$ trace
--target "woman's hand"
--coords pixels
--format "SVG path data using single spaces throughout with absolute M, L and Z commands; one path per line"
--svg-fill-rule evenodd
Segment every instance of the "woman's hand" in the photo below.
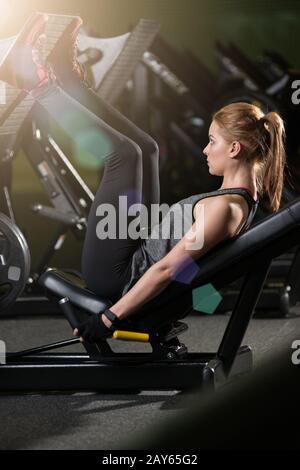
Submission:
M 80 336 L 80 341 L 83 342 L 85 341 L 92 344 L 99 341 L 102 341 L 112 335 L 115 329 L 111 326 L 111 322 L 105 317 L 101 314 L 93 314 L 89 316 L 88 320 L 80 324 L 78 328 L 74 329 L 73 336 Z M 102 319 L 105 318 L 105 320 Z

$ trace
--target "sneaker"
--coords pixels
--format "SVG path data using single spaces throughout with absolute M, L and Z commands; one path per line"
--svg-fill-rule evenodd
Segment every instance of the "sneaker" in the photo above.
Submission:
M 48 20 L 48 16 L 42 13 L 34 13 L 26 23 L 16 38 L 14 38 L 7 51 L 2 58 L 0 64 L 0 80 L 4 81 L 14 87 L 28 92 L 36 87 L 41 86 L 49 82 L 49 73 L 45 66 L 38 60 L 38 55 L 35 51 L 34 47 L 38 39 L 43 32 L 46 24 Z
M 70 74 L 74 74 L 81 80 L 86 81 L 86 73 L 83 67 L 77 59 L 77 49 L 78 43 L 77 38 L 79 30 L 83 22 L 80 17 L 75 17 L 66 28 L 65 30 L 57 42 L 53 50 L 49 55 L 47 59 L 53 67 L 55 75 L 59 78 Z

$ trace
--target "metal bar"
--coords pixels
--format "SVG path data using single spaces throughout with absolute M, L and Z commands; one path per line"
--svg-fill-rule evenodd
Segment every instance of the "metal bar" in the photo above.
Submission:
M 300 246 L 298 246 L 298 247 L 295 254 L 287 277 L 285 283 L 286 286 L 290 286 L 289 296 L 290 298 L 290 302 L 291 306 L 295 305 L 296 302 L 300 300 L 300 278 L 299 274 L 300 266 Z
M 52 236 L 48 243 L 48 245 L 42 254 L 41 259 L 40 259 L 38 264 L 35 268 L 34 272 L 39 275 L 47 268 L 50 262 L 57 250 L 55 248 L 58 244 L 59 239 L 63 238 L 66 234 L 67 233 L 67 229 L 65 224 L 60 224 L 56 231 L 55 232 Z M 63 243 L 62 242 L 60 247 L 61 247 Z
M 61 356 L 61 360 L 48 358 L 34 357 L 29 363 L 29 358 L 23 358 L 22 362 L 8 364 L 0 366 L 0 391 L 43 391 L 58 390 L 62 391 L 71 390 L 153 390 L 183 390 L 203 386 L 204 372 L 208 368 L 212 374 L 210 379 L 212 387 L 223 385 L 222 374 L 215 378 L 214 368 L 222 370 L 222 365 L 217 361 L 213 362 L 215 367 L 209 368 L 209 363 L 216 357 L 215 353 L 202 354 L 190 353 L 184 359 L 166 360 L 153 359 L 151 354 L 132 353 L 129 355 L 123 352 L 123 357 L 105 358 L 100 362 L 88 360 L 86 356 Z M 245 346 L 238 353 L 231 375 L 250 372 L 252 364 L 252 357 L 251 350 Z
M 221 359 L 224 364 L 224 371 L 227 376 L 230 372 L 231 368 L 243 339 L 257 303 L 269 270 L 271 262 L 271 260 L 264 260 L 264 262 L 258 266 L 256 270 L 254 269 L 247 274 L 236 304 L 218 350 L 217 357 Z
M 52 350 L 72 345 L 77 344 L 80 342 L 79 338 L 73 338 L 71 339 L 62 341 L 30 349 L 16 352 L 14 353 L 8 353 L 7 357 L 10 358 L 20 358 L 26 356 L 33 355 Z

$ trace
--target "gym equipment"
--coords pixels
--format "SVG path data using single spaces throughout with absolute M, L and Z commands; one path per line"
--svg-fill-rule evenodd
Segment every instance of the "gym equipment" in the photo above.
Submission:
M 217 78 L 192 52 L 188 50 L 184 50 L 184 52 L 182 56 L 185 62 L 186 72 L 190 78 L 190 82 L 193 79 L 194 86 L 198 88 L 199 97 L 201 96 L 202 104 L 205 100 L 207 109 L 210 112 L 213 107 L 216 98 L 217 92 Z
M 72 230 L 76 238 L 82 239 L 87 225 L 87 218 L 94 196 L 92 192 L 76 170 L 52 136 L 48 131 L 47 124 L 43 121 L 42 114 L 39 112 L 39 123 L 34 119 L 28 123 L 22 145 L 28 159 L 39 179 L 41 184 L 53 207 L 44 206 L 39 203 L 35 203 L 32 208 L 34 212 L 41 216 L 53 219 L 61 223 L 61 225 L 55 237 L 53 246 L 56 246 L 60 238 L 64 237 L 67 230 Z M 39 265 L 38 273 L 44 269 L 53 254 L 53 248 L 43 258 Z
M 84 184 L 78 177 L 71 167 L 52 136 L 47 135 L 46 127 L 34 129 L 27 134 L 33 134 L 33 140 L 30 144 L 30 137 L 25 144 L 29 158 L 33 166 L 37 171 L 41 181 L 54 207 L 43 207 L 38 204 L 34 207 L 39 214 L 59 220 L 62 224 L 55 236 L 48 250 L 30 279 L 30 283 L 27 287 L 27 294 L 38 293 L 36 281 L 39 274 L 49 262 L 53 252 L 61 247 L 67 230 L 71 229 L 75 236 L 82 236 L 84 232 L 89 205 L 93 197 L 88 188 L 84 188 Z M 182 151 L 190 145 L 191 153 L 196 160 L 199 151 L 197 145 L 177 122 L 171 122 L 170 127 L 171 135 L 176 136 L 174 152 L 178 151 L 178 156 L 182 159 Z M 297 284 L 291 281 L 285 284 L 280 281 L 282 290 L 280 297 L 283 306 L 282 310 L 286 315 L 289 310 L 288 298 L 291 297 L 293 306 L 296 300 L 293 293 L 297 291 Z M 3 185 L 7 204 L 7 214 L 12 216 L 11 205 L 8 198 L 9 194 L 8 185 Z M 234 303 L 230 302 L 228 306 L 228 295 L 224 300 L 220 308 L 226 310 L 232 310 Z M 274 308 L 278 305 L 278 295 L 271 292 Z M 285 276 L 287 275 L 291 260 L 285 266 Z M 33 304 L 26 303 L 27 307 L 33 313 Z M 297 279 L 297 270 L 293 269 L 293 279 Z M 122 46 L 129 43 L 127 34 Z M 272 280 L 271 290 L 278 292 L 274 287 L 274 280 Z M 14 307 L 21 306 L 21 297 Z M 197 174 L 197 192 L 199 192 L 198 172 Z M 230 291 L 238 294 L 238 287 Z M 291 294 L 290 287 L 296 285 Z M 54 15 L 58 20 L 61 15 Z M 35 295 L 35 299 L 42 300 Z M 38 309 L 42 308 L 39 302 Z M 5 155 L 10 155 L 6 150 Z M 177 165 L 180 169 L 180 161 Z M 68 175 L 65 179 L 62 175 Z M 271 304 L 268 299 L 267 305 Z M 262 296 L 258 308 L 262 301 Z M 164 57 L 169 55 L 165 53 Z M 165 72 L 166 68 L 161 70 Z
M 201 158 L 201 151 L 207 143 L 208 125 L 210 118 L 210 112 L 207 101 L 203 97 L 203 90 L 189 72 L 188 64 L 177 52 L 160 37 L 157 37 L 153 43 L 150 50 L 145 53 L 142 62 L 136 69 L 132 82 L 123 95 L 121 103 L 122 110 L 130 119 L 147 132 L 158 142 L 160 153 L 161 201 L 171 204 L 193 193 L 215 190 L 220 184 L 220 179 L 209 175 L 205 159 Z
M 160 39 L 154 43 L 159 45 L 154 48 L 155 53 L 151 51 L 144 54 L 143 63 L 152 75 L 152 81 L 154 81 L 151 86 L 151 78 L 148 86 L 150 94 L 148 107 L 149 106 L 151 111 L 153 101 L 155 107 L 163 113 L 173 116 L 172 120 L 177 122 L 194 143 L 198 145 L 203 143 L 204 132 L 207 130 L 206 125 L 209 117 L 207 108 L 202 103 L 198 96 L 198 90 L 184 72 L 185 70 L 184 63 L 176 51 Z M 134 85 L 133 102 L 136 101 L 135 109 L 137 109 L 141 95 L 138 91 L 142 85 L 140 81 L 136 79 Z M 134 121 L 139 122 L 139 117 L 133 115 Z M 162 56 L 158 53 L 162 49 Z M 166 62 L 165 58 L 170 58 Z M 172 56 L 173 61 L 169 60 Z M 174 61 L 177 57 L 177 62 Z
M 78 60 L 82 65 L 87 66 L 94 90 L 107 102 L 111 104 L 115 104 L 133 73 L 137 65 L 142 58 L 145 51 L 149 48 L 160 28 L 160 24 L 152 20 L 140 19 L 132 31 L 123 35 L 111 38 L 91 37 L 82 33 L 78 35 Z M 98 55 L 99 60 L 95 61 Z
M 300 284 L 299 280 L 300 264 L 300 252 L 298 248 L 295 252 L 287 253 L 277 259 L 273 260 L 268 277 L 265 283 L 262 294 L 256 307 L 255 316 L 265 318 L 283 317 L 290 318 L 298 315 L 296 307 L 300 305 Z M 240 287 L 238 283 L 234 283 L 231 287 L 218 291 L 223 299 L 216 309 L 216 313 L 227 312 L 232 310 L 234 303 Z
M 189 90 L 185 91 L 191 95 L 186 97 L 186 106 L 187 108 L 190 100 L 190 107 L 199 114 L 205 116 L 210 117 L 210 114 L 216 91 L 215 86 L 215 78 L 208 68 L 203 65 L 191 52 L 187 51 L 180 53 L 165 40 L 161 36 L 157 36 L 152 45 L 149 52 L 153 54 L 183 82 Z
M 0 120 L 3 124 L 0 129 L 1 168 L 0 177 L 0 209 L 14 220 L 14 215 L 11 196 L 12 161 L 21 145 L 34 170 L 37 174 L 43 188 L 49 199 L 51 206 L 46 207 L 36 202 L 33 208 L 34 212 L 40 216 L 48 217 L 60 223 L 43 255 L 28 280 L 24 293 L 11 308 L 6 310 L 5 315 L 24 314 L 24 304 L 31 314 L 54 313 L 47 299 L 43 296 L 37 282 L 39 276 L 49 264 L 53 254 L 62 249 L 67 233 L 71 231 L 77 239 L 83 239 L 89 210 L 94 197 L 92 193 L 56 142 L 51 132 L 47 118 L 43 119 L 41 110 L 37 121 L 32 111 L 28 119 L 24 122 L 34 103 L 32 97 L 27 97 L 18 90 L 3 83 L 0 88 Z M 95 56 L 96 48 L 101 47 L 102 53 L 98 48 L 98 57 L 104 58 L 99 67 L 97 63 L 94 71 L 98 92 L 109 101 L 116 99 L 145 50 L 151 43 L 160 27 L 157 22 L 149 20 L 140 20 L 132 32 L 117 38 L 89 38 L 80 33 L 79 38 L 79 58 Z M 39 47 L 41 56 L 46 60 L 55 47 L 61 36 L 74 18 L 73 16 L 49 14 L 45 32 L 47 39 Z M 5 55 L 15 38 L 0 41 L 0 57 Z M 21 104 L 14 109 L 17 97 Z
M 0 313 L 14 303 L 17 298 L 24 288 L 28 279 L 30 271 L 30 255 L 27 243 L 22 233 L 16 225 L 4 214 L 0 212 Z
M 4 212 L 13 222 L 15 219 L 10 194 L 11 190 L 12 170 L 12 161 L 16 153 L 19 143 L 18 135 L 25 120 L 33 107 L 34 101 L 32 97 L 3 82 L 0 81 L 0 211 Z
M 19 296 L 15 305 L 10 301 L 10 308 L 6 308 L 5 315 L 24 313 L 24 301 L 32 313 L 44 311 L 43 306 L 49 308 L 49 304 L 46 298 L 42 296 L 36 282 L 40 273 L 44 270 L 47 263 L 55 252 L 62 247 L 67 231 L 71 227 L 77 236 L 85 227 L 89 208 L 94 196 L 52 138 L 37 128 L 32 120 L 25 120 L 31 111 L 35 100 L 29 95 L 23 97 L 18 105 L 11 111 L 8 105 L 13 101 L 18 91 L 8 85 L 4 84 L 0 110 L 0 119 L 1 123 L 0 130 L 0 162 L 1 166 L 0 179 L 0 208 L 14 223 L 15 219 L 11 195 L 12 162 L 21 144 L 24 148 L 31 164 L 38 174 L 43 187 L 54 207 L 43 207 L 37 203 L 33 210 L 61 222 L 59 229 L 55 234 L 51 243 L 36 269 L 26 280 L 26 284 L 23 295 Z
M 154 20 L 140 19 L 132 31 L 120 36 L 111 38 L 89 37 L 83 27 L 78 35 L 78 60 L 89 69 L 89 77 L 95 90 L 99 92 L 103 99 L 112 104 L 117 100 L 130 77 L 134 71 L 135 67 L 142 57 L 144 52 L 151 44 L 160 29 L 160 24 Z M 45 26 L 44 34 L 46 39 L 38 44 L 39 53 L 43 61 L 47 62 L 48 58 L 55 48 L 63 35 L 74 19 L 78 19 L 80 17 L 68 15 L 59 15 L 50 13 L 46 13 L 48 20 Z M 20 32 L 17 36 L 0 40 L 0 66 L 5 59 L 11 47 L 31 23 L 38 13 L 33 13 Z M 22 98 L 27 94 L 15 89 L 14 90 L 14 96 L 11 97 L 11 102 L 22 93 Z M 0 107 L 2 103 L 2 89 L 0 85 Z
M 49 350 L 77 343 L 78 338 L 33 349 L 9 354 L 6 365 L 0 365 L 0 391 L 26 390 L 109 390 L 117 388 L 126 389 L 163 389 L 184 390 L 201 385 L 213 389 L 225 383 L 226 379 L 248 371 L 251 367 L 252 349 L 241 344 L 262 289 L 272 259 L 292 247 L 300 245 L 300 197 L 275 214 L 260 222 L 235 239 L 224 242 L 199 260 L 199 273 L 189 285 L 174 281 L 158 296 L 141 308 L 139 312 L 122 322 L 119 331 L 127 331 L 126 338 L 147 341 L 152 345 L 153 353 L 144 354 L 134 353 L 113 353 L 106 340 L 93 345 L 84 343 L 87 354 L 44 354 Z M 179 342 L 177 335 L 185 328 L 180 322 L 192 309 L 191 295 L 194 288 L 210 283 L 218 290 L 222 285 L 244 276 L 243 285 L 217 353 L 209 354 L 189 354 L 184 345 Z M 85 289 L 65 273 L 50 269 L 41 276 L 40 281 L 51 299 L 59 303 L 61 310 L 73 328 L 89 314 L 96 314 L 111 306 L 112 302 Z M 115 338 L 124 337 L 124 333 L 115 332 Z
M 14 215 L 12 206 L 10 193 L 11 187 L 11 163 L 20 145 L 21 129 L 34 104 L 34 99 L 31 95 L 8 84 L 0 81 L 0 162 L 1 166 L 0 195 L 0 209 L 6 213 L 14 221 Z M 45 31 L 48 40 L 39 46 L 41 56 L 46 60 L 48 56 L 54 49 L 59 39 L 71 22 L 76 17 L 61 15 L 50 15 Z M 12 46 L 19 40 L 21 40 L 24 33 L 28 34 L 28 29 L 41 13 L 33 13 L 27 21 L 17 36 L 10 38 L 4 39 L 0 41 L 0 65 L 3 64 Z
M 49 218 L 58 222 L 58 226 L 39 262 L 34 267 L 27 281 L 23 294 L 18 298 L 16 303 L 6 310 L 5 315 L 11 315 L 24 314 L 24 304 L 29 314 L 54 313 L 53 308 L 42 293 L 37 281 L 40 275 L 49 264 L 54 254 L 61 250 L 63 246 L 68 233 L 72 233 L 76 239 L 83 240 L 85 232 L 89 210 L 94 197 L 92 192 L 80 176 L 48 131 L 46 120 L 43 120 L 41 111 L 39 114 L 39 128 L 33 114 L 25 124 L 22 141 L 22 147 L 29 162 L 39 178 L 41 185 L 52 206 L 44 206 L 38 202 L 33 205 L 32 210 L 39 216 Z M 6 206 L 13 213 L 11 202 L 10 188 L 8 184 L 2 187 Z M 6 165 L 11 164 L 11 158 Z M 2 173 L 2 181 L 4 177 Z
M 212 190 L 216 188 L 220 181 L 207 173 L 207 169 L 203 168 L 203 177 L 199 178 L 199 171 L 201 167 L 201 160 L 199 156 L 199 148 L 203 147 L 207 139 L 207 128 L 210 117 L 217 95 L 216 79 L 189 51 L 182 55 L 178 53 L 158 35 L 153 42 L 149 51 L 144 53 L 142 64 L 136 66 L 132 81 L 128 83 L 127 90 L 123 95 L 120 104 L 123 111 L 128 117 L 149 133 L 158 141 L 161 152 L 161 177 L 162 183 L 166 180 L 168 184 L 162 184 L 162 199 L 171 203 L 187 195 L 187 192 L 199 192 L 199 179 L 202 185 L 207 185 L 204 190 Z M 274 102 L 263 93 L 253 91 L 251 98 L 264 109 L 274 109 Z M 100 51 L 102 38 L 85 38 L 87 42 L 84 50 L 84 43 L 81 47 L 83 55 L 88 56 L 87 51 Z M 105 63 L 105 55 L 98 64 L 94 63 L 94 82 L 98 83 L 104 75 L 104 70 L 100 63 Z M 121 37 L 105 40 L 113 46 L 119 41 L 119 50 L 125 42 L 127 35 Z M 238 99 L 249 100 L 249 94 L 245 97 L 245 89 Z M 189 180 L 189 189 L 186 188 L 185 180 Z M 103 93 L 98 89 L 99 94 L 107 99 Z M 114 63 L 114 55 L 109 65 Z M 84 38 L 80 37 L 79 45 Z
M 0 311 L 5 310 L 5 315 L 20 296 L 28 282 L 30 266 L 30 257 L 27 244 L 24 237 L 21 232 L 15 224 L 15 219 L 11 197 L 12 162 L 19 144 L 19 140 L 18 136 L 25 120 L 33 107 L 34 101 L 30 95 L 26 95 L 13 87 L 1 81 L 0 94 L 0 202 L 1 248 L 2 253 L 1 262 L 1 290 L 3 294 L 0 301 Z M 6 47 L 10 44 L 6 43 Z
M 0 82 L 0 135 L 16 135 L 19 131 L 26 117 L 34 104 L 34 98 L 29 94 L 5 83 Z M 45 61 L 56 46 L 59 40 L 73 19 L 78 17 L 62 15 L 52 15 L 48 15 L 48 21 L 45 26 L 44 34 L 47 36 L 47 41 L 39 44 L 38 46 L 41 57 Z M 22 45 L 22 37 L 27 36 L 37 17 L 45 14 L 36 12 L 31 15 L 17 35 L 11 38 L 4 39 L 0 41 L 0 67 L 4 64 L 11 49 L 19 40 Z
M 10 218 L 15 223 L 15 218 L 12 206 L 11 196 L 12 170 L 12 160 L 14 156 L 14 153 L 12 149 L 14 146 L 15 137 L 10 135 L 6 136 L 0 136 L 0 147 L 1 151 L 0 156 L 0 169 L 1 167 L 0 176 L 0 210 Z
M 224 76 L 223 82 L 220 86 L 220 101 L 215 102 L 216 107 L 241 99 L 246 98 L 245 101 L 256 102 L 261 106 L 264 111 L 277 111 L 284 117 L 285 121 L 287 134 L 286 145 L 288 161 L 298 168 L 300 140 L 297 125 L 299 118 L 299 107 L 293 105 L 291 98 L 291 84 L 294 80 L 299 78 L 299 74 L 296 70 L 288 69 L 281 62 L 281 72 L 277 70 L 277 74 L 274 73 L 274 60 L 279 61 L 278 57 L 272 59 L 268 53 L 269 63 L 272 62 L 273 68 L 270 75 L 267 68 L 263 69 L 259 67 L 256 63 L 250 60 L 237 46 L 232 43 L 226 46 L 218 41 L 216 45 L 217 56 Z M 299 183 L 295 181 L 297 189 Z
M 15 135 L 18 133 L 26 117 L 30 111 L 34 103 L 34 99 L 28 94 L 25 96 L 13 87 L 3 82 L 2 82 L 1 89 L 1 94 L 0 101 L 1 99 L 0 110 L 0 136 Z
M 280 79 L 292 68 L 290 64 L 277 52 L 273 50 L 265 50 L 262 55 L 258 59 L 257 63 L 262 73 L 264 73 L 266 77 L 270 83 L 274 83 L 275 81 Z

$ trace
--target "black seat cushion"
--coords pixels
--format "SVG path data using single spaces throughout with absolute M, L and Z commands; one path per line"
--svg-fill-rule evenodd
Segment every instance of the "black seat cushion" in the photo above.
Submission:
M 54 269 L 48 270 L 40 276 L 39 281 L 40 285 L 44 287 L 49 293 L 51 297 L 55 296 L 59 300 L 63 298 L 68 297 L 73 305 L 90 313 L 98 313 L 110 307 L 112 303 L 109 299 L 96 296 L 95 294 L 85 288 L 84 280 L 72 274 Z
M 58 301 L 66 297 L 70 299 L 72 306 L 76 309 L 75 313 L 79 316 L 80 321 L 84 321 L 84 314 L 98 314 L 111 306 L 112 302 L 108 299 L 97 296 L 85 288 L 84 281 L 80 277 L 72 275 L 67 272 L 52 268 L 47 271 L 40 276 L 39 281 L 40 285 L 46 290 L 47 296 L 51 299 Z M 152 302 L 148 303 L 146 313 L 141 309 L 137 315 L 130 316 L 129 318 L 124 319 L 120 325 L 120 329 L 131 331 L 149 332 L 156 331 L 158 327 L 162 328 L 172 323 L 177 320 L 184 318 L 188 313 L 187 309 L 191 304 L 190 294 L 187 296 L 181 296 L 180 300 L 176 299 L 174 304 L 171 297 L 167 307 L 160 308 L 156 304 L 151 308 Z

